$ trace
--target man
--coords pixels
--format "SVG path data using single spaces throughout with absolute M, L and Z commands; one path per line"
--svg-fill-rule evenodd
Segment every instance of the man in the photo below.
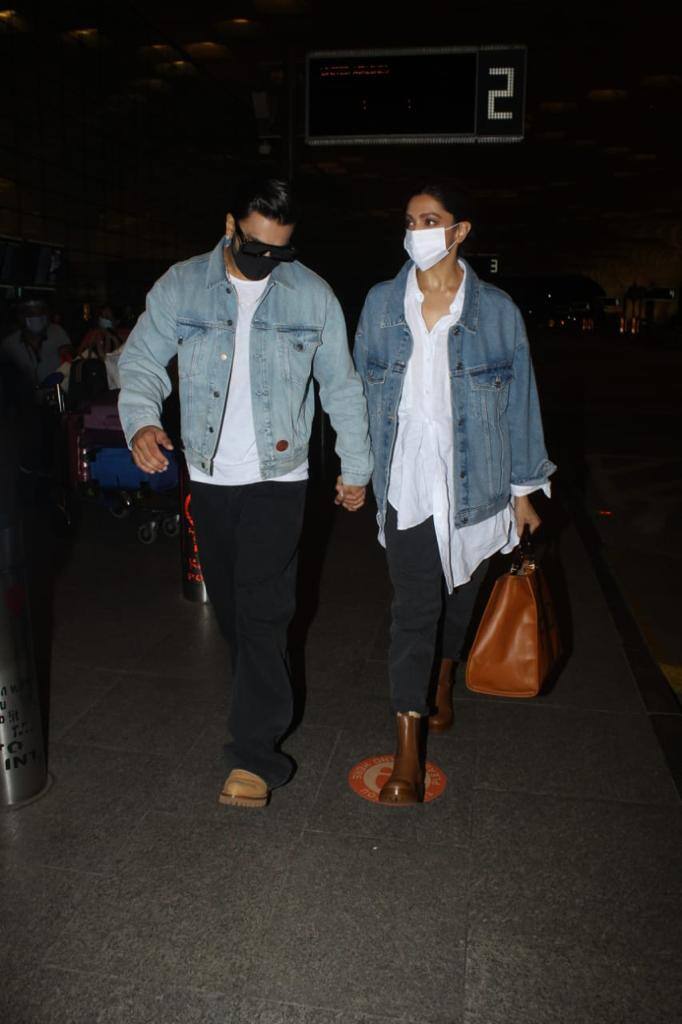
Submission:
M 290 760 L 276 747 L 292 719 L 292 695 L 286 661 L 286 631 L 294 610 L 297 550 L 302 523 L 308 464 L 308 447 L 314 411 L 313 375 L 319 384 L 320 399 L 335 428 L 342 472 L 337 481 L 336 503 L 352 511 L 361 507 L 372 468 L 364 393 L 349 354 L 342 311 L 329 285 L 296 260 L 291 240 L 296 220 L 290 190 L 285 182 L 269 180 L 238 189 L 226 219 L 226 234 L 212 252 L 172 266 L 149 293 L 146 310 L 128 339 L 121 358 L 120 416 L 137 465 L 147 473 L 164 470 L 172 443 L 160 425 L 160 405 L 171 389 L 165 366 L 177 354 L 183 444 L 191 476 L 192 505 L 207 590 L 232 654 L 233 685 L 228 752 L 231 770 L 218 800 L 223 804 L 264 807 L 271 791 L 290 777 Z
M 58 370 L 66 357 L 70 355 L 70 339 L 62 327 L 57 324 L 50 323 L 46 304 L 41 300 L 27 300 L 20 305 L 18 311 L 20 327 L 4 338 L 0 345 L 0 362 L 5 364 L 17 386 L 26 393 L 34 391 L 47 378 Z

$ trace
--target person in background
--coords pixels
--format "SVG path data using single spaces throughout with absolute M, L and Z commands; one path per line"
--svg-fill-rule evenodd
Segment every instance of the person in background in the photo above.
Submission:
M 442 732 L 453 726 L 452 683 L 476 600 L 491 555 L 514 548 L 525 525 L 535 531 L 540 521 L 527 495 L 543 488 L 549 494 L 548 476 L 556 469 L 547 456 L 529 347 L 521 314 L 509 296 L 481 279 L 458 253 L 472 226 L 466 196 L 441 184 L 428 184 L 416 190 L 406 205 L 404 246 L 410 258 L 394 279 L 374 286 L 365 301 L 356 336 L 354 356 L 367 396 L 374 463 L 373 488 L 378 508 L 379 540 L 385 547 L 394 592 L 389 657 L 392 708 L 396 715 L 397 751 L 391 775 L 379 792 L 382 804 L 411 805 L 424 799 L 425 731 Z M 429 702 L 434 666 L 438 672 L 434 706 Z M 442 619 L 442 650 L 436 651 L 439 623 Z
M 18 309 L 19 328 L 8 335 L 0 343 L 0 362 L 4 363 L 17 385 L 26 391 L 34 391 L 50 375 L 58 372 L 63 363 L 70 357 L 71 349 L 70 339 L 62 326 L 50 322 L 47 305 L 42 299 L 31 299 L 21 303 Z
M 78 348 L 77 356 L 81 358 L 89 358 L 96 357 L 104 360 L 107 355 L 119 349 L 124 343 L 130 331 L 126 328 L 120 326 L 115 316 L 113 307 L 107 303 L 98 308 L 94 323 L 84 336 Z

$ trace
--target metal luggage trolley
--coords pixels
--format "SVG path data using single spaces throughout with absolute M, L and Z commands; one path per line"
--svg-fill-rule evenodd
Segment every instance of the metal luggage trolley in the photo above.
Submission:
M 117 411 L 117 392 L 108 391 L 78 411 L 66 413 L 66 427 L 68 458 L 68 473 L 72 488 L 84 499 L 98 502 L 106 507 L 113 517 L 123 519 L 135 514 L 143 518 L 137 528 L 137 539 L 144 544 L 153 544 L 159 536 L 176 537 L 180 531 L 178 496 L 179 471 L 174 452 L 167 452 L 169 467 L 161 474 L 147 474 L 137 467 L 127 446 Z

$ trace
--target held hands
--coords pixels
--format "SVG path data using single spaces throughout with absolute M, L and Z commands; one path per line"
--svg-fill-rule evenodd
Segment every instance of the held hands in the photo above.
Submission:
M 337 506 L 340 505 L 348 511 L 357 511 L 364 505 L 366 490 L 365 486 L 350 485 L 344 484 L 342 477 L 338 475 L 336 485 L 336 495 L 334 502 Z
M 528 496 L 514 497 L 514 512 L 517 532 L 519 537 L 521 537 L 525 526 L 528 525 L 531 533 L 534 533 L 541 524 L 541 520 L 530 501 Z
M 132 440 L 132 453 L 135 464 L 143 471 L 149 473 L 161 473 L 168 467 L 168 461 L 162 452 L 161 447 L 171 451 L 174 447 L 170 439 L 164 430 L 152 425 L 143 427 L 136 432 Z

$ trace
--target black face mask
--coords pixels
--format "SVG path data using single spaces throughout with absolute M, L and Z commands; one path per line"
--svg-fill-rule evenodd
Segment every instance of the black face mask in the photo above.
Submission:
M 252 280 L 264 280 L 280 262 L 291 262 L 296 259 L 297 251 L 293 246 L 274 246 L 255 240 L 246 241 L 241 230 L 237 224 L 235 232 L 240 242 L 239 249 L 232 247 L 232 253 L 236 266 L 245 277 Z

